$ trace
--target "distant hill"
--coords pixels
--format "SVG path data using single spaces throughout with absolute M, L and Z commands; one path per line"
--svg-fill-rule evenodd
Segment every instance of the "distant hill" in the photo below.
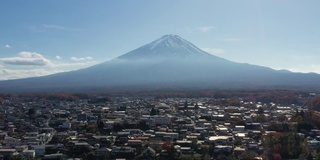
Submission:
M 159 39 L 109 61 L 87 68 L 74 71 L 55 74 L 46 76 L 14 80 L 0 81 L 0 92 L 30 92 L 85 91 L 120 90 L 132 90 L 175 88 L 175 89 L 184 88 L 218 88 L 222 89 L 259 88 L 294 88 L 298 89 L 303 88 L 320 88 L 320 75 L 312 73 L 295 73 L 288 71 L 277 71 L 270 68 L 254 65 L 233 62 L 210 54 L 200 49 L 186 40 L 176 35 L 165 35 Z

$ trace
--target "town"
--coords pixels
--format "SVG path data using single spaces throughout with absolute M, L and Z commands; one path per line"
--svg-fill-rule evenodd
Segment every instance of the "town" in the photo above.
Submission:
M 318 128 L 320 123 L 320 114 L 304 105 L 252 102 L 239 98 L 230 99 L 226 98 L 199 97 L 181 98 L 157 98 L 153 96 L 135 97 L 116 97 L 108 98 L 101 96 L 77 99 L 67 99 L 27 96 L 4 96 L 0 101 L 0 153 L 1 159 L 106 159 L 194 159 L 198 160 L 221 159 L 241 159 L 245 160 L 254 159 L 320 159 L 320 132 Z M 310 93 L 309 97 L 315 97 L 317 94 Z

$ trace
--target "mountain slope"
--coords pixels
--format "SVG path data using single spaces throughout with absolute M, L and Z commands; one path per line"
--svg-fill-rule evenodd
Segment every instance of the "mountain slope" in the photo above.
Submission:
M 182 87 L 196 87 L 235 88 L 258 87 L 276 87 L 280 86 L 295 87 L 319 87 L 320 75 L 316 74 L 307 74 L 277 71 L 264 67 L 254 65 L 237 63 L 212 55 L 201 50 L 191 43 L 175 35 L 166 35 L 161 38 L 116 58 L 94 66 L 80 70 L 41 77 L 4 81 L 0 81 L 0 90 L 4 92 L 13 91 L 59 91 L 96 89 L 115 88 L 127 88 L 134 87 L 139 88 L 143 87 L 153 89 L 151 88 L 173 87 L 177 88 Z

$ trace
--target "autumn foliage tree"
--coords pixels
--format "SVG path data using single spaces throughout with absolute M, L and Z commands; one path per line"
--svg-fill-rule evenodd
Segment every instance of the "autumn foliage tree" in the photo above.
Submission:
M 264 137 L 263 141 L 265 149 L 264 156 L 268 159 L 294 159 L 299 158 L 300 155 L 308 156 L 307 148 L 305 147 L 308 147 L 304 142 L 297 134 L 293 133 L 278 133 L 278 132 L 274 134 L 269 134 Z
M 310 110 L 320 111 L 320 96 L 316 97 L 315 97 L 311 99 L 306 102 L 306 106 L 308 106 Z

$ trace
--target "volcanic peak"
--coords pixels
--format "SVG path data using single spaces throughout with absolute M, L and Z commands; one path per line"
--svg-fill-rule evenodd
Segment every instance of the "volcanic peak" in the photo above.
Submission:
M 213 56 L 208 53 L 203 51 L 188 41 L 180 37 L 181 36 L 170 34 L 172 35 L 165 35 L 158 39 L 152 42 L 134 50 L 123 55 L 117 58 L 122 59 L 141 59 L 160 58 L 173 58 L 194 57 Z
M 165 46 L 168 47 L 172 47 L 176 48 L 180 46 L 182 44 L 187 43 L 189 42 L 183 39 L 177 35 L 170 34 L 172 35 L 165 35 L 158 39 L 154 41 L 149 44 L 151 47 L 151 49 L 161 46 L 161 47 Z

